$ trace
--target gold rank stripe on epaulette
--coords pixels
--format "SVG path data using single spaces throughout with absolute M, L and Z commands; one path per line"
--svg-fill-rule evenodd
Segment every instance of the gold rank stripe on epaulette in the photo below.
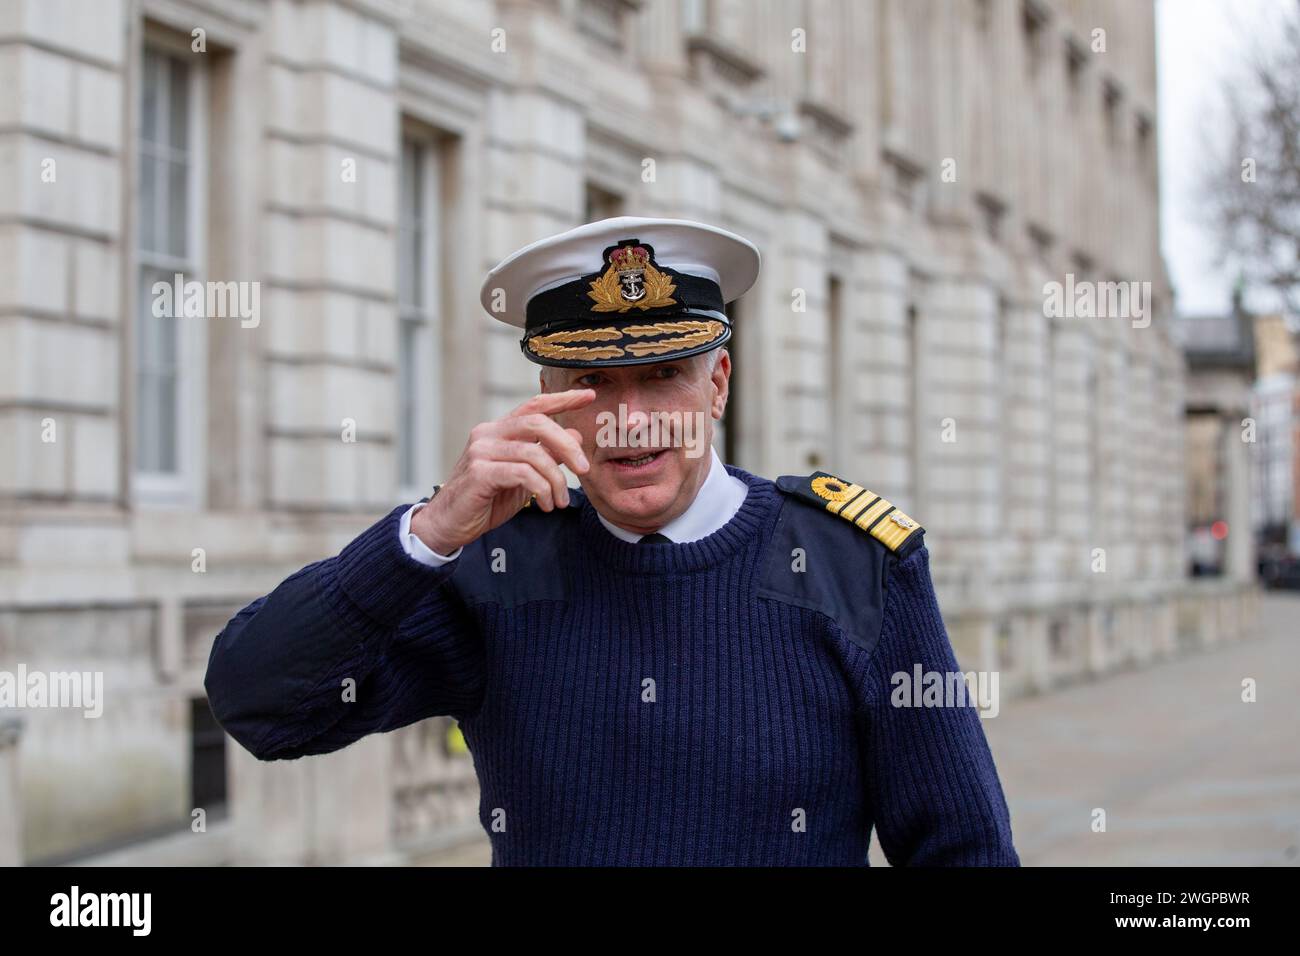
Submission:
M 824 472 L 818 472 L 806 479 L 805 497 L 816 496 L 808 500 L 824 502 L 826 509 L 869 533 L 892 551 L 899 552 L 906 543 L 924 529 L 914 520 L 899 510 L 888 500 L 861 486 Z

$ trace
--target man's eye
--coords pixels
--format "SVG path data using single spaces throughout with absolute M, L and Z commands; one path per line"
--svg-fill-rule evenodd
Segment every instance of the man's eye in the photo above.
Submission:
M 657 370 L 658 377 L 663 378 L 668 378 L 675 377 L 680 371 L 676 366 L 665 366 Z
M 599 381 L 599 375 L 595 373 L 590 373 L 580 377 L 577 382 L 584 386 L 594 386 Z

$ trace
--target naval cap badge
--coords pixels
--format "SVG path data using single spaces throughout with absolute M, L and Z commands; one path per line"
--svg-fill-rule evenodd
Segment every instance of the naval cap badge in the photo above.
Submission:
M 596 302 L 591 311 L 600 312 L 616 311 L 625 312 L 632 308 L 644 310 L 676 305 L 672 295 L 677 289 L 671 278 L 655 266 L 652 247 L 629 238 L 606 250 L 607 267 L 603 273 L 591 282 L 588 296 Z

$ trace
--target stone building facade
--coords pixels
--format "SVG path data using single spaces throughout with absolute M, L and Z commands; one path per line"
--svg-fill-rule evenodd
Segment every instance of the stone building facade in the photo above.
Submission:
M 440 478 L 476 421 L 500 414 L 535 391 L 537 370 L 520 356 L 515 333 L 482 314 L 476 295 L 484 271 L 519 245 L 588 220 L 622 213 L 708 220 L 751 237 L 765 256 L 759 284 L 734 307 L 734 397 L 719 442 L 730 461 L 767 476 L 826 468 L 873 488 L 926 524 L 943 609 L 964 668 L 1000 669 L 1004 692 L 1037 690 L 1172 650 L 1181 638 L 1231 634 L 1241 621 L 1235 592 L 1220 595 L 1222 627 L 1199 634 L 1205 615 L 1187 612 L 1183 562 L 1182 361 L 1166 327 L 1172 300 L 1158 248 L 1153 11 L 1150 3 L 1112 0 L 16 0 L 0 8 L 0 371 L 0 667 L 104 672 L 104 716 L 31 709 L 0 746 L 0 817 L 20 808 L 25 859 L 73 857 L 157 832 L 152 859 L 275 861 L 388 859 L 477 828 L 473 766 L 439 719 L 308 761 L 262 765 L 222 740 L 203 704 L 202 678 L 212 638 L 233 611 Z M 1046 284 L 1148 282 L 1137 314 L 1089 319 L 1045 307 Z M 191 315 L 157 315 L 159 281 L 224 284 Z
M 1187 363 L 1185 450 L 1188 473 L 1186 516 L 1189 534 L 1189 562 L 1193 574 L 1219 576 L 1246 582 L 1256 576 L 1256 552 L 1252 513 L 1259 503 L 1257 488 L 1261 450 L 1267 445 L 1258 438 L 1264 430 L 1257 419 L 1252 425 L 1252 388 L 1257 376 L 1258 359 L 1254 332 L 1255 320 L 1244 308 L 1239 290 L 1233 294 L 1231 311 L 1225 315 L 1181 316 L 1175 327 L 1175 336 L 1180 343 Z
M 1280 547 L 1292 554 L 1300 555 L 1300 336 L 1285 315 L 1269 314 L 1255 318 L 1257 377 L 1253 387 L 1251 413 L 1258 425 L 1253 522 L 1262 548 Z

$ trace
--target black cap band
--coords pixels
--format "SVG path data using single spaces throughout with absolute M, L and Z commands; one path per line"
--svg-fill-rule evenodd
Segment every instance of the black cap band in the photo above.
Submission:
M 675 305 L 645 309 L 630 308 L 625 312 L 594 311 L 595 302 L 589 295 L 593 283 L 602 273 L 592 274 L 534 295 L 526 306 L 525 330 L 529 333 L 540 331 L 541 327 L 561 328 L 573 323 L 586 323 L 608 321 L 612 318 L 657 317 L 725 312 L 720 286 L 709 279 L 682 273 L 660 266 L 659 271 L 669 276 L 675 285 Z

